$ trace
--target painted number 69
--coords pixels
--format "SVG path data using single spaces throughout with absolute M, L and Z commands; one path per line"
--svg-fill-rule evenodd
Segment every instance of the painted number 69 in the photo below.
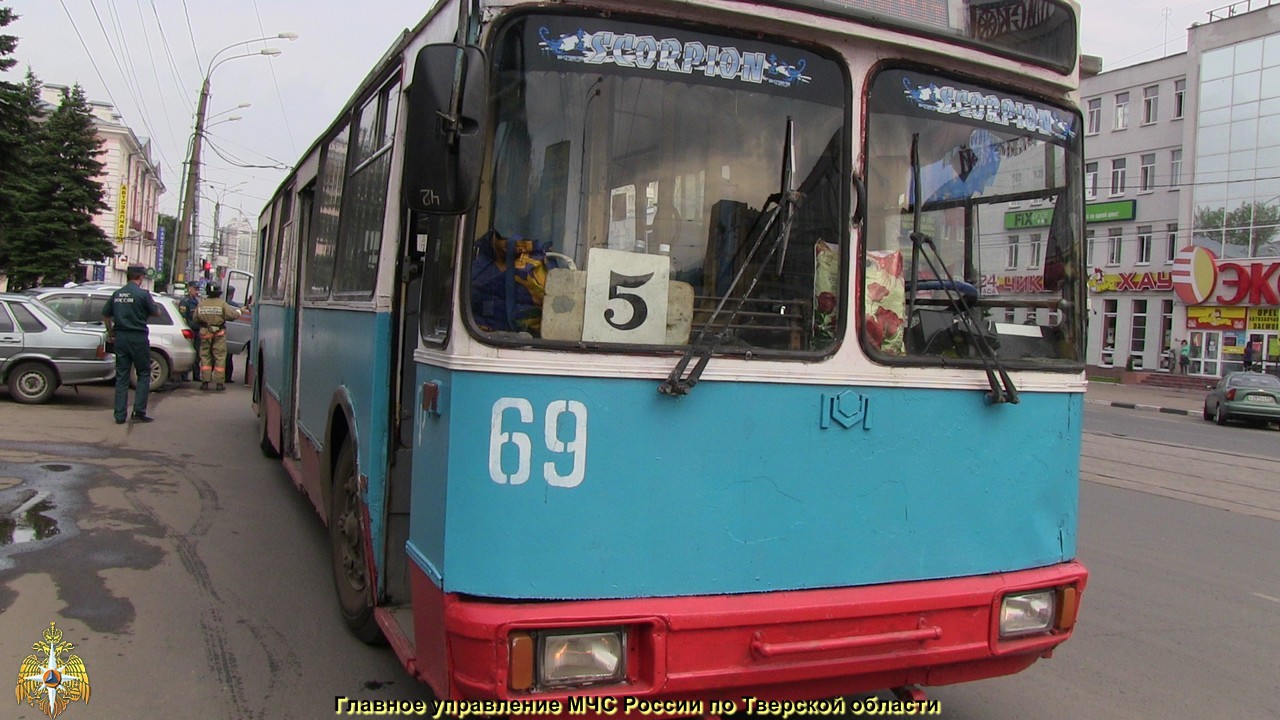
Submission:
M 530 430 L 534 420 L 534 408 L 526 398 L 499 398 L 492 407 L 489 447 L 489 470 L 491 479 L 498 484 L 521 485 L 531 476 L 533 461 L 533 443 L 529 434 L 520 430 Z M 571 471 L 562 475 L 554 458 L 542 463 L 543 478 L 551 487 L 576 488 L 585 478 L 587 438 L 587 410 L 582 402 L 571 400 L 557 400 L 550 402 L 545 411 L 543 433 L 546 451 L 556 455 L 567 454 L 571 456 Z M 508 446 L 514 448 L 517 462 L 513 473 L 507 474 L 503 465 L 503 450 Z M 569 439 L 562 439 L 559 434 L 560 418 L 566 414 L 571 416 L 573 431 Z

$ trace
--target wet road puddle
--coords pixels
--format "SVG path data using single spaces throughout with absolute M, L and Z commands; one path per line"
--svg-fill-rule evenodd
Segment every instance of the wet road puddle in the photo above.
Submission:
M 57 520 L 51 514 L 57 507 L 50 498 L 37 495 L 15 510 L 8 517 L 0 518 L 0 546 L 14 545 L 41 540 L 56 536 L 60 533 Z

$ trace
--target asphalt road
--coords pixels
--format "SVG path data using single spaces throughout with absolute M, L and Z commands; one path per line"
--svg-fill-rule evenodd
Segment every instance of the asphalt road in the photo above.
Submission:
M 259 455 L 247 388 L 233 383 L 224 394 L 202 393 L 190 386 L 154 396 L 151 425 L 117 426 L 111 422 L 110 388 L 62 389 L 51 406 L 19 407 L 0 392 L 0 665 L 14 671 L 51 620 L 57 622 L 86 663 L 93 687 L 91 705 L 69 707 L 64 718 L 316 718 L 334 716 L 334 696 L 413 701 L 429 697 L 425 687 L 409 679 L 388 647 L 367 647 L 350 636 L 335 613 L 327 539 L 322 524 L 279 465 Z M 1274 451 L 1280 432 L 1216 426 L 1196 418 L 1090 406 L 1082 462 L 1080 556 L 1092 572 L 1076 636 L 1051 658 L 1014 677 L 928 690 L 948 718 L 984 720 L 1073 716 L 1102 719 L 1280 718 L 1280 460 Z M 9 717 L 40 719 L 40 712 L 20 703 Z

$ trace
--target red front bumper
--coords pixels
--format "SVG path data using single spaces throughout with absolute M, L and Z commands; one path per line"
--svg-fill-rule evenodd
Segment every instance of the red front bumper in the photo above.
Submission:
M 822 698 L 910 685 L 941 685 L 1016 673 L 1070 637 L 1078 601 L 1088 578 L 1084 566 L 1073 561 L 1051 567 L 992 575 L 865 587 L 723 596 L 530 603 L 494 603 L 445 594 L 414 567 L 414 658 L 405 658 L 410 669 L 431 684 L 441 699 L 553 699 L 567 697 L 568 691 L 524 692 L 510 689 L 508 639 L 512 632 L 559 628 L 628 627 L 627 684 L 592 688 L 574 693 L 657 698 L 739 699 L 743 696 L 783 699 Z M 1050 634 L 1001 641 L 996 627 L 1001 600 L 1008 593 L 1051 588 L 1069 589 L 1071 609 Z

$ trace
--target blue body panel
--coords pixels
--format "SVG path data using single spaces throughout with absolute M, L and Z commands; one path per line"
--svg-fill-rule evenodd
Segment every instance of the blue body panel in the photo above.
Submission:
M 1052 565 L 1075 556 L 1082 395 L 1071 393 L 1023 393 L 1020 405 L 989 406 L 980 391 L 836 387 L 704 381 L 684 399 L 660 396 L 655 380 L 575 378 L 454 372 L 419 366 L 419 380 L 440 383 L 439 417 L 418 413 L 409 553 L 445 591 L 492 597 L 585 599 L 696 595 L 850 586 L 972 575 Z M 587 428 L 585 472 L 576 487 L 556 487 L 544 478 L 572 475 L 572 454 L 547 448 L 575 437 L 572 412 L 560 414 L 551 438 L 545 431 L 547 408 L 560 400 L 580 402 Z M 494 403 L 503 397 L 527 400 L 529 423 L 518 409 L 507 409 L 491 427 Z M 522 461 L 519 441 L 495 434 L 505 432 L 528 436 L 527 461 Z M 498 437 L 497 470 L 490 468 L 492 437 Z M 512 484 L 522 465 L 530 469 L 526 482 Z
M 365 500 L 368 507 L 372 536 L 379 539 L 384 531 L 389 420 L 390 354 L 386 349 L 392 347 L 391 315 L 366 310 L 303 308 L 299 341 L 302 360 L 299 369 L 298 425 L 319 450 L 327 450 L 331 422 L 339 405 L 346 405 L 350 413 L 351 431 L 356 437 L 359 472 L 369 478 Z M 269 391 L 281 401 L 287 418 L 292 384 L 293 362 L 289 347 L 295 315 L 281 306 L 263 306 L 259 329 L 266 373 L 263 377 Z M 386 544 L 373 543 L 376 565 L 382 569 Z
M 262 364 L 254 370 L 261 376 L 265 391 L 279 400 L 284 407 L 289 407 L 292 384 L 293 350 L 291 343 L 296 315 L 291 308 L 283 305 L 260 302 L 255 306 L 254 328 L 255 336 L 251 345 L 262 357 Z

